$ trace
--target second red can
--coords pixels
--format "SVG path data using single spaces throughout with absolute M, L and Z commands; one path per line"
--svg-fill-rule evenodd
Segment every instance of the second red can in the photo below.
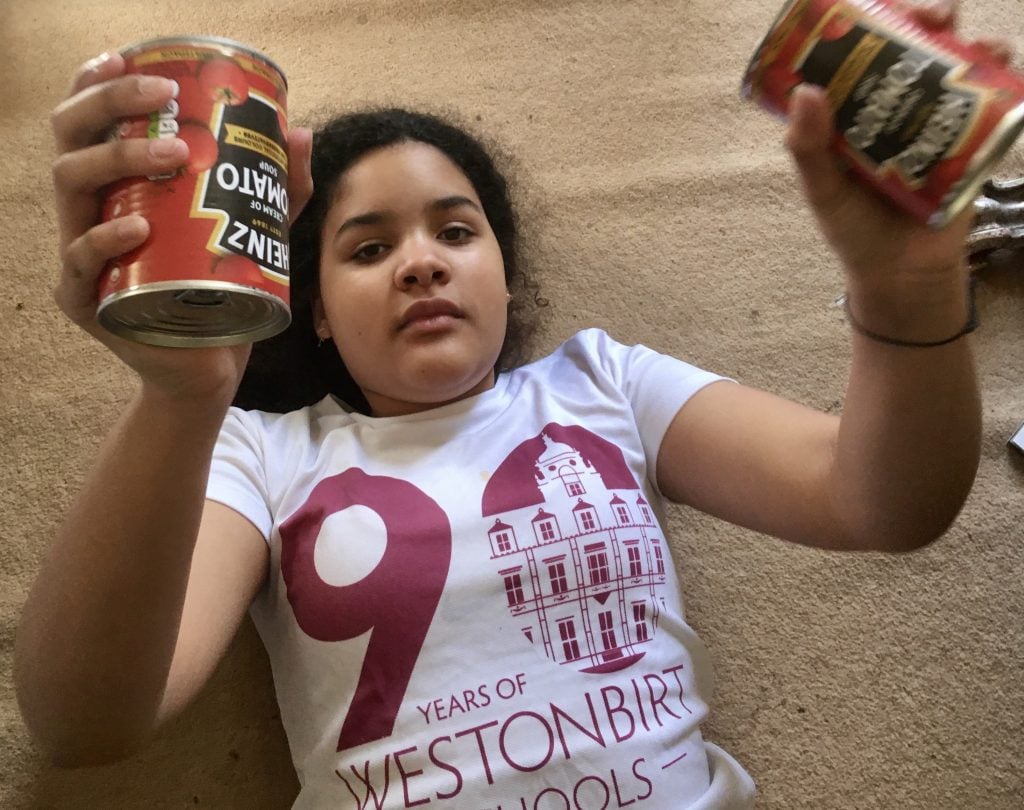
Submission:
M 187 166 L 167 176 L 129 178 L 110 187 L 102 214 L 108 220 L 134 212 L 150 221 L 151 235 L 141 247 L 109 263 L 100 279 L 98 320 L 113 333 L 139 342 L 167 346 L 215 346 L 257 341 L 282 331 L 290 323 L 286 121 L 286 81 L 280 69 L 263 54 L 233 41 L 206 37 L 175 37 L 144 42 L 122 50 L 128 73 L 159 75 L 177 81 L 179 92 L 161 111 L 120 123 L 116 137 L 181 138 L 190 147 Z
M 787 116 L 791 91 L 803 81 L 826 88 L 836 123 L 834 147 L 858 175 L 919 220 L 941 228 L 969 206 L 994 167 L 1024 129 L 1024 78 L 948 32 L 925 29 L 904 15 L 895 0 L 789 0 L 752 59 L 743 81 L 743 94 L 773 113 Z

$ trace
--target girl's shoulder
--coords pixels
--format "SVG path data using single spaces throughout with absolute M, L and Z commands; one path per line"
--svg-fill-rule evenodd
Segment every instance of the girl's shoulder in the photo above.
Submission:
M 254 437 L 258 436 L 263 441 L 289 442 L 304 437 L 314 442 L 318 436 L 331 429 L 351 423 L 354 419 L 343 403 L 329 395 L 316 403 L 281 413 L 251 409 L 244 409 L 234 406 L 229 409 L 222 428 L 222 434 L 227 432 L 248 434 Z
M 568 360 L 590 364 L 598 364 L 612 356 L 618 356 L 632 347 L 619 342 L 603 329 L 593 327 L 580 330 L 565 340 L 546 355 L 524 367 L 525 368 Z
M 544 357 L 524 367 L 527 371 L 549 372 L 552 366 L 558 367 L 562 372 L 572 368 L 591 376 L 609 377 L 619 379 L 637 365 L 656 358 L 678 362 L 642 344 L 621 342 L 604 329 L 593 327 L 580 330 L 571 336 Z

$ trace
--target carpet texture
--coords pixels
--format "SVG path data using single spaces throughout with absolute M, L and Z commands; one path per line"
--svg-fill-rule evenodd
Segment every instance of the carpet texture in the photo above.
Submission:
M 141 755 L 116 766 L 77 772 L 56 771 L 35 752 L 19 717 L 10 678 L 13 640 L 21 606 L 51 535 L 134 380 L 99 347 L 62 319 L 51 299 L 56 263 L 50 172 L 53 149 L 47 119 L 78 64 L 106 49 L 157 36 L 195 32 L 235 38 L 271 54 L 289 75 L 292 121 L 310 120 L 332 110 L 385 101 L 455 112 L 512 154 L 531 241 L 529 256 L 551 307 L 533 350 L 539 355 L 584 326 L 601 325 L 623 342 L 639 342 L 824 410 L 841 410 L 849 354 L 848 329 L 834 300 L 843 287 L 839 268 L 813 227 L 782 145 L 783 125 L 739 98 L 738 86 L 748 58 L 780 7 L 774 0 L 553 0 L 363 0 L 210 0 L 172 3 L 135 0 L 6 0 L 0 19 L 0 45 L 9 65 L 0 89 L 0 209 L 6 294 L 0 300 L 0 419 L 6 439 L 0 504 L 5 530 L 0 555 L 0 799 L 3 808 L 287 808 L 297 791 L 262 647 L 248 624 L 200 701 Z M 686 592 L 689 619 L 709 646 L 718 677 L 707 737 L 730 750 L 755 776 L 763 808 L 1006 809 L 1020 807 L 1024 790 L 1024 462 L 1005 443 L 1024 417 L 1024 259 L 1010 255 L 982 273 L 977 295 L 982 326 L 973 338 L 984 394 L 984 457 L 973 494 L 947 536 L 921 552 L 901 557 L 821 553 L 762 537 L 681 508 L 672 510 L 668 529 Z M 1000 35 L 1024 49 L 1024 18 L 1019 0 L 967 0 L 961 27 L 972 36 Z M 1024 147 L 1018 146 L 999 170 L 1010 177 L 1024 173 Z

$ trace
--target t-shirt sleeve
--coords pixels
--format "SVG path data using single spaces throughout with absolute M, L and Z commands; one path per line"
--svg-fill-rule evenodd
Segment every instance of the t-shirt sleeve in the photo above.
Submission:
M 662 441 L 671 423 L 684 404 L 697 392 L 711 383 L 729 379 L 668 355 L 662 354 L 642 345 L 627 346 L 619 343 L 602 330 L 592 329 L 579 334 L 601 369 L 627 398 L 632 408 L 652 479 Z
M 214 450 L 206 496 L 210 500 L 226 505 L 238 512 L 255 525 L 269 542 L 273 522 L 266 476 L 264 450 L 259 423 L 254 414 L 231 407 L 224 421 Z

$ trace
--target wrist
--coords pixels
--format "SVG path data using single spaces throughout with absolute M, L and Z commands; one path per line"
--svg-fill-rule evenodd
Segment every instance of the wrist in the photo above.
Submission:
M 205 425 L 215 425 L 219 428 L 234 396 L 234 387 L 224 386 L 202 391 L 167 388 L 153 382 L 144 380 L 137 394 L 136 403 L 145 413 L 154 414 L 169 415 L 198 427 Z
M 938 345 L 972 331 L 974 318 L 973 297 L 970 280 L 963 268 L 957 268 L 945 274 L 913 279 L 894 279 L 868 284 L 852 282 L 846 294 L 846 307 L 849 318 L 855 330 L 868 337 L 898 345 Z

